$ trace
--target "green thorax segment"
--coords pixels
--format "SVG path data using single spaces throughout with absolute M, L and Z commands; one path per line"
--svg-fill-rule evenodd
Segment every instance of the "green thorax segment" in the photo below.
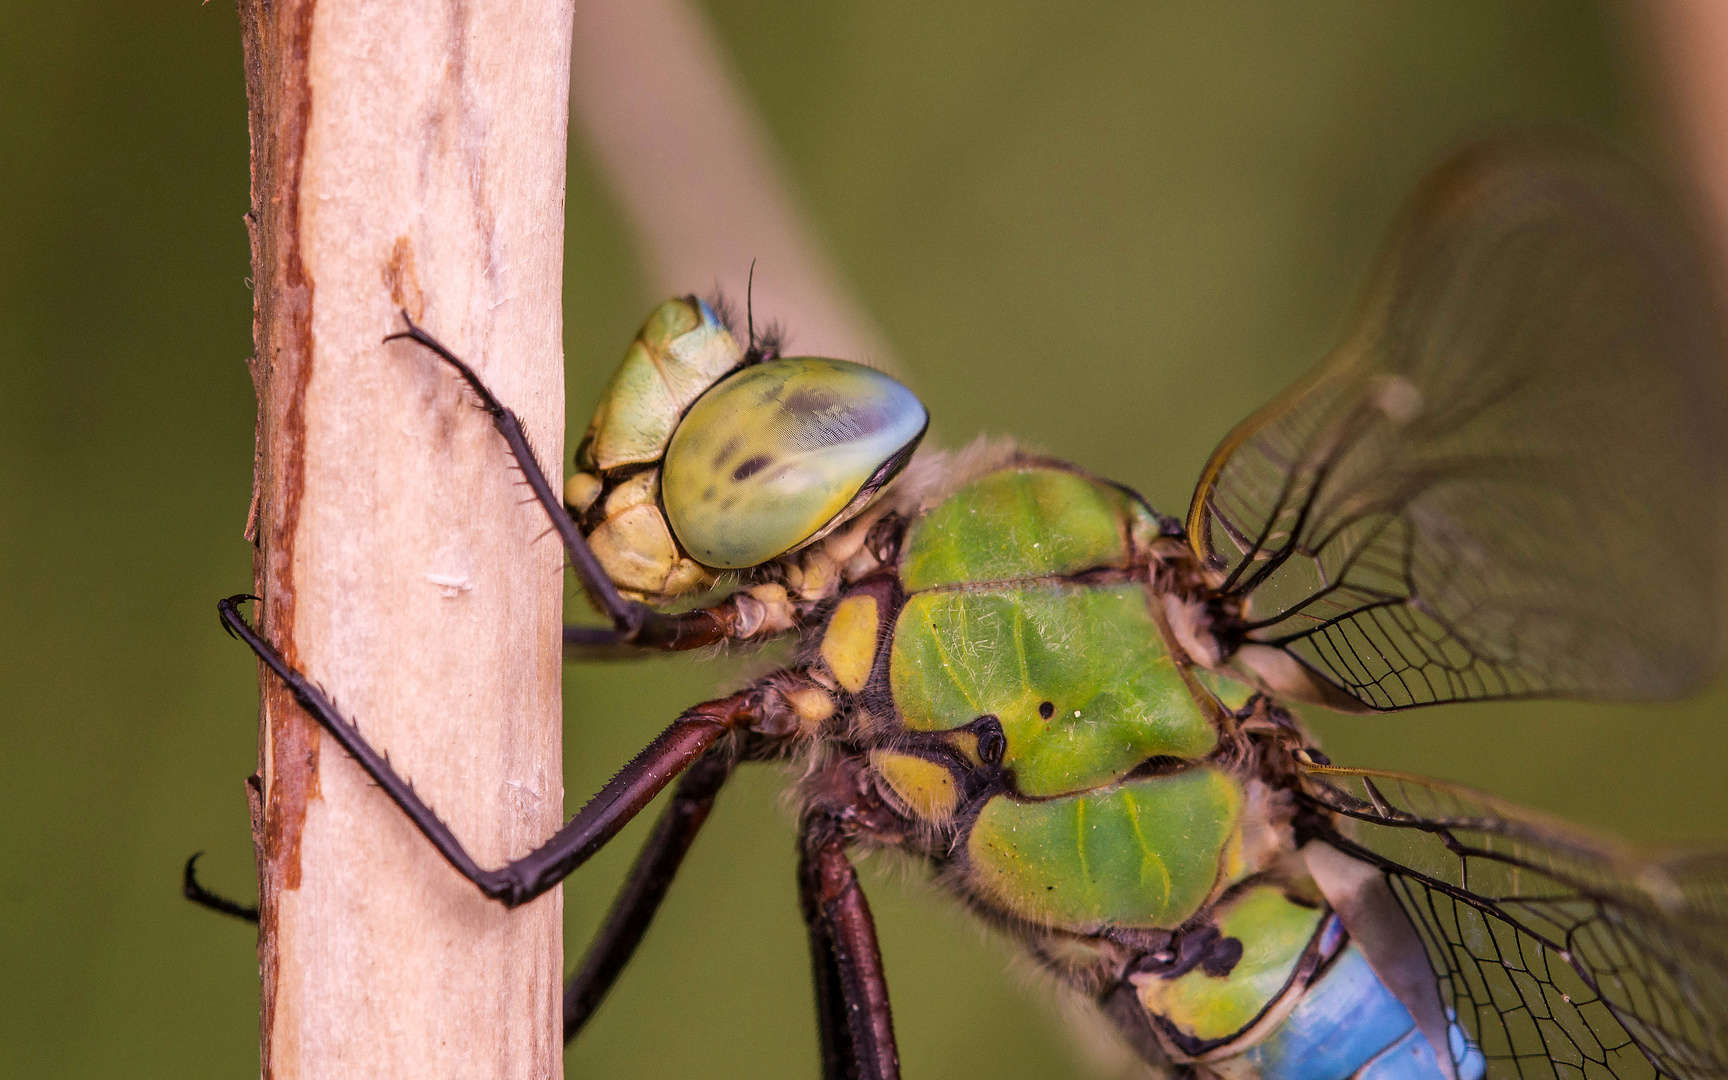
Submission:
M 1128 568 L 1137 548 L 1142 548 L 1160 531 L 1159 521 L 1144 504 L 1123 489 L 1079 474 L 1068 466 L 1028 463 L 990 472 L 950 495 L 914 524 L 906 537 L 901 560 L 901 579 L 908 593 L 944 586 L 1010 581 L 1068 575 L 1101 568 Z
M 972 827 L 966 843 L 966 883 L 988 902 L 1021 918 L 1086 933 L 1110 926 L 1174 929 L 1199 911 L 1224 880 L 1239 871 L 1239 828 L 1245 799 L 1239 782 L 1220 770 L 1202 765 L 1170 776 L 1125 782 L 1093 793 L 1028 803 L 1001 796 L 989 800 Z
M 902 554 L 901 581 L 909 595 L 897 619 L 888 669 L 895 704 L 907 728 L 946 732 L 990 715 L 1000 722 L 1008 743 L 1002 761 L 1021 795 L 1042 797 L 1087 790 L 1115 781 L 1152 757 L 1200 758 L 1216 746 L 1217 734 L 1185 674 L 1166 651 L 1152 605 L 1156 602 L 1142 576 L 1129 573 L 1146 538 L 1158 522 L 1132 495 L 1058 466 L 1027 465 L 992 472 L 947 497 L 909 530 Z M 1074 577 L 1102 569 L 1123 571 L 1116 580 Z
M 1328 913 L 1318 897 L 1293 896 L 1285 890 L 1268 884 L 1245 887 L 1217 904 L 1207 919 L 1218 935 L 1202 961 L 1189 965 L 1177 964 L 1170 971 L 1149 970 L 1129 976 L 1143 1007 L 1163 1022 L 1167 1033 L 1185 1053 L 1198 1055 L 1248 1035 L 1254 1027 L 1265 1022 L 1269 1010 L 1301 990 L 1322 958 L 1317 946 Z

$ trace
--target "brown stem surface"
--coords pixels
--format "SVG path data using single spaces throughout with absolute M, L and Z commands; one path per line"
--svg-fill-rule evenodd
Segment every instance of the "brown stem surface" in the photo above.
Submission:
M 1643 32 L 1659 72 L 1659 96 L 1670 115 L 1665 118 L 1668 131 L 1675 138 L 1702 207 L 1710 246 L 1720 277 L 1728 262 L 1728 5 L 1719 0 L 1646 0 L 1640 10 Z
M 791 352 L 859 359 L 892 371 L 896 365 L 890 347 L 847 285 L 801 209 L 794 186 L 767 128 L 749 100 L 723 48 L 699 7 L 688 0 L 576 0 L 572 100 L 576 123 L 636 233 L 645 266 L 659 293 L 706 293 L 716 285 L 737 305 L 741 320 L 752 261 L 756 263 L 753 290 L 757 328 L 779 319 L 791 333 Z
M 503 441 L 446 366 L 410 343 L 381 344 L 403 309 L 465 357 L 526 423 L 541 461 L 556 475 L 562 456 L 561 264 L 570 7 L 554 0 L 241 0 L 252 142 L 252 233 L 260 407 L 256 582 L 264 634 L 326 690 L 488 866 L 522 855 L 558 828 L 562 809 L 560 754 L 560 550 L 537 505 L 523 504 Z M 479 897 L 271 678 L 263 683 L 259 846 L 264 1068 L 266 1077 L 551 1077 L 561 1075 L 559 892 L 511 913 Z

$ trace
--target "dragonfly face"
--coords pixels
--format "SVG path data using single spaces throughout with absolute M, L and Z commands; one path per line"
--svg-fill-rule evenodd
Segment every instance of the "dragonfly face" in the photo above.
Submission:
M 669 300 L 650 315 L 606 391 L 577 454 L 577 471 L 566 484 L 566 505 L 583 521 L 588 541 L 617 587 L 660 603 L 713 580 L 714 571 L 755 567 L 820 538 L 859 513 L 910 458 L 929 422 L 925 408 L 905 387 L 869 367 L 841 360 L 747 356 L 705 302 L 692 297 Z
M 552 887 L 679 769 L 691 769 L 567 996 L 566 1032 L 575 1033 L 632 950 L 717 789 L 738 761 L 788 759 L 798 764 L 802 896 L 812 944 L 826 1076 L 898 1076 L 882 966 L 848 849 L 895 849 L 921 857 L 952 895 L 1098 1008 L 1150 1065 L 1238 1080 L 1721 1077 L 1728 1066 L 1728 856 L 1649 859 L 1482 795 L 1432 780 L 1329 766 L 1285 701 L 1307 699 L 1362 712 L 1534 693 L 1653 698 L 1691 688 L 1716 664 L 1728 416 L 1713 311 L 1686 238 L 1619 163 L 1575 146 L 1489 147 L 1455 159 L 1421 193 L 1344 343 L 1310 375 L 1226 437 L 1200 479 L 1185 523 L 1158 514 L 1126 488 L 1004 444 L 907 463 L 927 417 L 900 384 L 854 364 L 816 359 L 750 361 L 707 305 L 675 299 L 653 313 L 601 401 L 565 495 L 582 537 L 565 540 L 618 629 L 565 632 L 577 655 L 800 635 L 796 662 L 677 721 L 544 849 L 500 871 L 467 870 L 428 810 L 311 688 L 301 699 L 479 888 L 512 906 Z M 723 571 L 740 570 L 738 587 L 711 606 L 670 616 L 606 599 L 608 587 L 661 605 Z

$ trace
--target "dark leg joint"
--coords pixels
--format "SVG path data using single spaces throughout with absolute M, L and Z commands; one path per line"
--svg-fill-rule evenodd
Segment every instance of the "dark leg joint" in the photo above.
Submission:
M 639 645 L 665 651 L 684 651 L 703 647 L 726 639 L 732 635 L 736 615 L 729 605 L 714 609 L 698 609 L 674 615 L 665 615 L 649 612 L 649 618 L 639 627 L 634 642 Z
M 563 629 L 565 659 L 615 659 L 639 657 L 651 652 L 672 652 L 696 649 L 728 639 L 734 633 L 735 613 L 729 605 L 709 609 L 698 609 L 670 615 L 644 610 L 645 614 L 632 633 L 623 629 L 566 625 Z
M 574 871 L 614 837 L 661 790 L 735 726 L 755 716 L 755 694 L 748 692 L 696 708 L 682 717 L 630 762 L 544 846 L 500 871 L 495 898 L 512 907 L 538 896 Z

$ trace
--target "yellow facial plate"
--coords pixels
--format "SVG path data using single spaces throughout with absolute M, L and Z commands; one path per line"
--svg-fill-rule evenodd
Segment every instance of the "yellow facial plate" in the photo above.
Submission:
M 648 594 L 659 594 L 664 590 L 677 562 L 677 553 L 662 517 L 653 505 L 636 505 L 603 522 L 588 538 L 589 546 L 613 582 L 620 587 Z

